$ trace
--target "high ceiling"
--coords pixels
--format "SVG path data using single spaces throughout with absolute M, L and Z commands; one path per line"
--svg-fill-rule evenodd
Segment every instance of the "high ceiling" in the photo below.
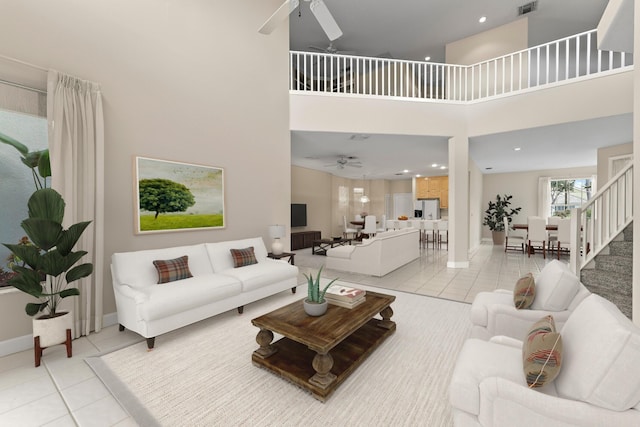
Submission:
M 429 55 L 432 62 L 444 62 L 446 44 L 519 19 L 517 7 L 526 4 L 527 0 L 323 0 L 343 32 L 343 36 L 333 42 L 335 48 L 365 56 L 382 56 L 400 59 L 422 60 Z M 352 178 L 405 179 L 417 173 L 431 175 L 446 174 L 446 170 L 431 167 L 432 163 L 447 165 L 447 138 L 427 136 L 372 135 L 360 141 L 351 134 L 312 132 L 292 132 L 292 164 Z M 470 156 L 483 172 L 491 173 L 587 166 L 595 165 L 597 148 L 632 141 L 631 115 L 615 117 L 474 138 L 470 139 Z M 529 20 L 529 45 L 536 45 L 596 28 L 608 0 L 539 0 L 535 11 L 526 15 Z M 317 51 L 309 46 L 323 48 L 329 46 L 329 40 L 309 9 L 309 3 L 301 0 L 299 9 L 290 14 L 290 46 L 292 50 Z M 356 157 L 363 167 L 338 167 L 336 162 L 340 155 Z M 522 150 L 515 153 L 513 141 L 517 141 Z M 488 18 L 483 25 L 477 21 L 482 15 Z M 548 157 L 548 150 L 556 154 Z M 526 162 L 521 161 L 526 154 Z

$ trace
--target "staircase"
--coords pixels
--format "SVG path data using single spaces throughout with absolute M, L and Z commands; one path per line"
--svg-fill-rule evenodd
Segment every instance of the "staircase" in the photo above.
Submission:
M 632 315 L 632 273 L 633 251 L 633 221 L 617 236 L 590 262 L 588 266 L 582 269 L 580 275 L 582 283 L 592 292 L 601 296 L 615 303 L 626 316 L 631 319 Z

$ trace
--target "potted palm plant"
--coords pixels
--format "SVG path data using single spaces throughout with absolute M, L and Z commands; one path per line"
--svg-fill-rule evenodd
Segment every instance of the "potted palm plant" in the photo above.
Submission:
M 25 231 L 28 244 L 4 244 L 18 261 L 10 266 L 15 274 L 7 283 L 39 300 L 34 303 L 27 303 L 25 310 L 29 316 L 38 316 L 33 318 L 33 326 L 36 366 L 39 366 L 42 349 L 52 345 L 67 343 L 67 357 L 71 357 L 71 333 L 73 322 L 72 312 L 60 312 L 59 307 L 62 299 L 80 294 L 79 289 L 68 284 L 93 274 L 93 266 L 90 262 L 76 265 L 87 252 L 72 250 L 91 221 L 86 221 L 71 225 L 68 229 L 64 229 L 63 225 L 65 203 L 61 195 L 56 191 L 46 187 L 46 178 L 51 176 L 48 150 L 32 153 L 22 144 L 5 135 L 0 134 L 0 141 L 13 146 L 22 154 L 22 162 L 32 170 L 36 190 L 28 200 L 28 217 L 21 222 L 21 227 Z
M 331 280 L 321 291 L 320 286 L 320 282 L 321 272 L 323 267 L 321 267 L 318 272 L 315 281 L 312 274 L 308 275 L 304 274 L 307 280 L 308 286 L 308 293 L 307 298 L 303 301 L 305 312 L 311 316 L 321 316 L 326 312 L 328 303 L 324 297 L 327 290 L 338 278 Z
M 502 195 L 498 194 L 495 201 L 489 201 L 488 207 L 485 211 L 485 215 L 483 225 L 487 225 L 492 232 L 493 243 L 497 245 L 503 245 L 505 233 L 504 226 L 504 220 L 505 216 L 510 224 L 512 221 L 512 217 L 518 213 L 521 209 L 521 207 L 511 208 L 511 203 L 512 195 Z

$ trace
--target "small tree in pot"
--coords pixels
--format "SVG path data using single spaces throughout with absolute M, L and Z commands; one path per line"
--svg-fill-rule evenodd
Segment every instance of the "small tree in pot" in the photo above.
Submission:
M 506 217 L 511 224 L 512 220 L 512 217 L 518 213 L 521 209 L 521 207 L 511 208 L 511 203 L 512 195 L 502 195 L 498 194 L 496 197 L 496 201 L 489 201 L 489 205 L 485 213 L 483 225 L 487 225 L 492 232 L 493 242 L 500 245 L 504 243 L 504 218 Z

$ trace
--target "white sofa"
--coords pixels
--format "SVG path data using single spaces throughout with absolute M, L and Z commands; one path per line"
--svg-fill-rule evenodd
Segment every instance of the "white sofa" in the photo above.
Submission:
M 149 349 L 153 348 L 156 336 L 235 308 L 241 313 L 244 305 L 288 289 L 294 292 L 297 284 L 298 268 L 284 261 L 268 258 L 266 248 L 261 237 L 240 240 L 199 244 L 187 246 L 117 253 L 112 254 L 111 269 L 120 330 L 128 329 L 146 337 Z M 152 261 L 178 258 L 188 255 L 189 269 L 193 277 L 166 283 L 158 284 L 158 273 Z M 253 247 L 257 263 L 235 269 L 230 249 L 242 249 Z
M 531 324 L 548 314 L 553 315 L 557 329 L 561 328 L 578 305 L 591 293 L 569 269 L 567 265 L 557 260 L 553 260 L 544 267 L 535 279 L 535 296 L 531 309 L 515 309 L 513 291 L 501 289 L 490 292 L 481 292 L 476 295 L 471 307 L 472 337 L 486 340 L 497 335 L 503 335 L 518 339 L 522 338 Z
M 522 341 L 498 335 L 488 341 L 471 338 L 464 343 L 455 365 L 449 390 L 449 396 L 455 426 L 504 426 L 534 427 L 600 426 L 640 426 L 640 329 L 621 313 L 614 304 L 592 293 L 578 305 L 560 331 L 562 343 L 560 372 L 553 381 L 538 388 L 529 388 L 524 375 Z
M 382 276 L 418 258 L 420 254 L 420 230 L 411 228 L 400 230 L 377 233 L 375 237 L 368 239 L 363 239 L 361 244 L 341 246 L 327 250 L 326 268 L 375 276 Z

